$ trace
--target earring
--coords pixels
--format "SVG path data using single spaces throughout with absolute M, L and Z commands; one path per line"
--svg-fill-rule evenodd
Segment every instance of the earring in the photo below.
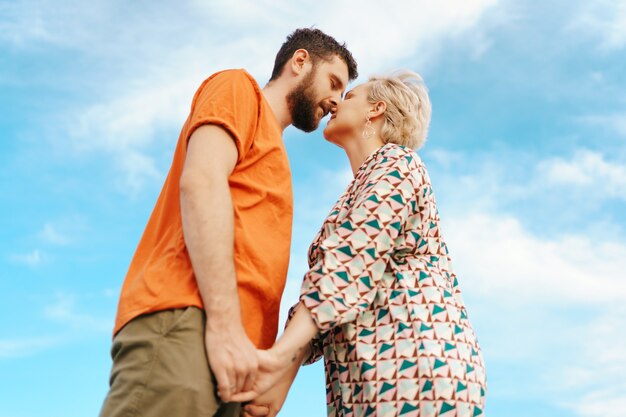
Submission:
M 368 115 L 367 117 L 366 115 L 366 121 L 364 129 L 362 133 L 362 138 L 367 140 L 371 138 L 375 133 L 375 131 L 373 127 L 372 128 L 372 123 Z

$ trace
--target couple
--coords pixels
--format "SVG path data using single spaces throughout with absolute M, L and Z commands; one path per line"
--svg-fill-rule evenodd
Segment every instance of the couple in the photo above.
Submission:
M 368 80 L 342 96 L 349 82 L 357 77 L 356 63 L 345 45 L 317 29 L 299 29 L 291 34 L 278 52 L 270 81 L 263 89 L 243 70 L 222 71 L 208 78 L 196 92 L 176 148 L 170 172 L 132 260 L 122 288 L 114 331 L 110 388 L 100 416 L 273 416 L 279 411 L 300 365 L 325 358 L 329 416 L 481 416 L 485 393 L 484 365 L 439 228 L 439 218 L 427 171 L 415 151 L 425 141 L 431 110 L 426 88 L 418 75 L 408 72 Z M 332 115 L 324 131 L 325 138 L 346 150 L 355 177 L 331 211 L 309 249 L 309 270 L 305 275 L 299 303 L 292 309 L 284 334 L 276 341 L 279 307 L 288 267 L 292 218 L 292 192 L 290 171 L 281 133 L 289 125 L 312 132 L 327 113 Z

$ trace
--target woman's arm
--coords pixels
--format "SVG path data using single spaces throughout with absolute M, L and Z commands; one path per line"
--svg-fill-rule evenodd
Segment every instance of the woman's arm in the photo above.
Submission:
M 298 346 L 300 339 L 300 333 L 302 333 L 302 340 L 307 338 L 306 333 L 307 321 L 305 316 L 309 313 L 302 305 L 296 304 L 290 312 L 290 316 L 287 325 L 286 329 L 289 329 L 289 335 L 281 337 L 280 344 L 274 345 L 285 349 L 285 353 L 274 352 L 279 358 L 281 354 L 286 358 L 290 357 L 288 351 L 293 350 L 297 350 L 297 358 L 289 366 L 285 374 L 266 392 L 257 397 L 243 407 L 242 417 L 274 417 L 278 414 L 286 400 L 289 391 L 294 381 L 301 366 L 306 360 L 310 359 L 311 353 L 311 343 L 305 343 L 303 349 L 291 349 L 290 346 Z M 302 326 L 301 330 L 296 332 L 295 326 Z M 297 314 L 298 318 L 294 323 L 294 320 Z M 296 314 L 301 310 L 303 312 Z
M 271 349 L 264 351 L 258 350 L 259 373 L 251 391 L 239 393 L 231 397 L 230 401 L 239 402 L 249 401 L 258 397 L 269 390 L 280 386 L 285 398 L 288 390 L 296 376 L 299 368 L 310 355 L 310 341 L 317 335 L 318 330 L 308 310 L 303 305 L 299 304 L 285 331 Z
M 310 355 L 310 341 L 317 335 L 319 331 L 308 310 L 300 303 L 297 307 L 295 312 L 284 332 L 278 340 L 270 350 L 276 357 L 281 359 L 286 364 L 298 363 L 298 367 Z

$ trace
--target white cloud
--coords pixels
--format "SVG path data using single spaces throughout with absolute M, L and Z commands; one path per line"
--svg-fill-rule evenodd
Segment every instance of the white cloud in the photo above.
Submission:
M 43 40 L 50 41 L 52 36 L 45 27 L 42 15 L 38 12 L 38 7 L 33 7 L 25 2 L 14 2 L 12 3 L 4 2 L 0 4 L 0 40 L 14 45 L 21 46 L 36 40 Z
M 594 391 L 583 395 L 581 399 L 574 405 L 570 407 L 581 417 L 623 417 L 626 406 L 626 398 L 623 394 L 626 387 L 621 386 L 605 389 L 606 390 Z
M 594 189 L 594 194 L 602 193 L 608 197 L 619 198 L 626 200 L 626 168 L 624 164 L 610 162 L 606 160 L 603 154 L 586 150 L 578 150 L 570 161 L 559 157 L 542 161 L 538 166 L 539 175 L 544 180 L 557 185 L 564 184 Z
M 616 133 L 622 137 L 626 137 L 626 113 L 612 113 L 614 114 L 598 115 L 590 115 L 582 117 L 578 119 L 582 123 L 593 126 L 597 128 L 608 129 Z
M 9 359 L 22 357 L 31 355 L 59 344 L 59 341 L 53 338 L 25 338 L 23 339 L 0 339 L 0 359 Z
M 599 306 L 626 298 L 626 283 L 623 279 L 623 273 L 626 269 L 626 246 L 621 242 L 608 242 L 588 236 L 563 236 L 553 239 L 540 238 L 525 230 L 520 221 L 511 216 L 474 213 L 470 211 L 461 216 L 444 219 L 444 233 L 450 245 L 453 257 L 459 267 L 461 279 L 471 285 L 474 292 L 482 297 L 492 297 L 506 304 L 519 305 L 542 303 L 554 306 L 562 305 Z
M 623 48 L 626 44 L 626 2 L 622 0 L 610 1 L 612 0 L 597 0 L 590 2 L 583 2 L 584 5 L 579 13 L 570 25 L 570 29 L 580 31 L 589 35 L 600 39 L 600 48 L 604 50 L 610 51 Z
M 65 345 L 84 335 L 92 332 L 99 333 L 110 333 L 114 325 L 110 318 L 105 319 L 78 311 L 79 297 L 75 294 L 63 292 L 57 292 L 54 296 L 54 301 L 43 308 L 44 325 L 39 333 L 44 334 L 50 334 L 51 330 L 50 324 L 55 323 L 61 325 L 53 335 L 43 336 L 0 339 L 0 360 L 31 356 L 53 347 Z M 106 298 L 117 297 L 117 293 L 107 288 L 99 296 Z
M 119 297 L 120 290 L 109 288 L 102 290 L 102 295 L 106 298 L 115 298 Z
M 284 1 L 206 2 L 197 1 L 147 10 L 131 3 L 113 7 L 107 2 L 90 2 L 88 7 L 76 1 L 61 5 L 51 1 L 38 1 L 36 7 L 29 2 L 17 2 L 3 6 L 6 12 L 0 23 L 6 34 L 0 40 L 21 47 L 44 44 L 79 51 L 86 61 L 95 64 L 86 74 L 76 74 L 69 83 L 85 85 L 86 101 L 62 110 L 73 146 L 76 150 L 106 151 L 125 175 L 131 189 L 155 179 L 155 168 L 147 153 L 158 145 L 159 132 L 168 131 L 168 144 L 176 139 L 172 133 L 182 126 L 195 89 L 203 79 L 216 70 L 244 66 L 263 84 L 271 70 L 275 54 L 283 40 L 294 28 L 315 25 L 347 43 L 359 62 L 362 76 L 408 63 L 415 70 L 433 67 L 440 50 L 450 39 L 467 42 L 474 55 L 481 55 L 490 45 L 480 20 L 498 4 L 498 0 L 489 0 L 432 2 L 423 0 L 396 4 L 392 8 L 380 1 L 368 0 L 360 3 L 358 7 L 342 2 L 308 0 L 297 4 Z
M 70 238 L 58 230 L 56 226 L 50 223 L 46 223 L 41 231 L 40 230 L 39 237 L 45 241 L 57 245 L 67 245 L 71 240 Z
M 121 186 L 128 194 L 137 195 L 144 187 L 148 182 L 156 183 L 160 183 L 165 176 L 157 167 L 154 159 L 137 151 L 129 151 L 118 157 L 118 163 L 121 170 L 125 175 L 125 180 Z
M 101 319 L 88 314 L 82 313 L 77 311 L 77 298 L 75 294 L 57 293 L 55 302 L 44 308 L 44 317 L 50 320 L 55 321 L 68 326 L 76 330 L 94 331 L 101 332 L 110 332 L 113 327 L 113 323 L 108 319 Z
M 22 264 L 26 265 L 30 267 L 36 267 L 40 265 L 43 261 L 44 257 L 43 253 L 39 249 L 35 249 L 31 252 L 27 253 L 13 253 L 8 255 L 9 260 L 13 262 Z
M 88 223 L 84 216 L 77 214 L 68 214 L 45 222 L 41 229 L 36 235 L 39 242 L 46 245 L 65 246 L 72 244 L 76 244 L 80 242 L 82 237 L 84 237 L 89 227 Z

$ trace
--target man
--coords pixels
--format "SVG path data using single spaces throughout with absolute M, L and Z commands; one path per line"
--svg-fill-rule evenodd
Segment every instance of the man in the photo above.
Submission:
M 239 414 L 240 404 L 228 403 L 232 394 L 252 388 L 257 371 L 256 347 L 266 349 L 272 346 L 277 332 L 279 305 L 286 278 L 289 257 L 292 217 L 292 192 L 289 166 L 281 132 L 290 124 L 307 132 L 315 129 L 322 118 L 338 103 L 348 82 L 357 76 L 356 63 L 346 47 L 317 29 L 298 29 L 287 38 L 277 55 L 271 79 L 262 90 L 245 70 L 229 70 L 214 74 L 203 83 L 194 96 L 190 114 L 182 129 L 169 174 L 131 263 L 122 288 L 114 331 L 110 388 L 101 413 L 101 417 L 126 416 L 227 416 Z

